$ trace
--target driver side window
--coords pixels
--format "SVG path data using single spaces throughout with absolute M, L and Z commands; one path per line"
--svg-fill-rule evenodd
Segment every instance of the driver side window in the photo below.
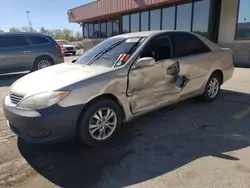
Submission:
M 141 53 L 140 58 L 147 57 L 152 57 L 157 61 L 155 62 L 167 59 L 170 59 L 172 56 L 172 51 L 170 41 L 168 35 L 161 35 L 163 36 L 159 36 L 151 40 L 150 43 L 147 44 L 144 49 Z

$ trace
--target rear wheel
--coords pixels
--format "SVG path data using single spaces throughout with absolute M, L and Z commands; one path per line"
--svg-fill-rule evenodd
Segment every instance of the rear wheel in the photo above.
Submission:
M 206 102 L 210 102 L 216 99 L 218 96 L 220 92 L 220 90 L 222 79 L 220 75 L 216 73 L 213 73 L 210 77 L 207 83 L 203 94 L 203 98 Z
M 83 116 L 82 116 L 77 128 L 77 135 L 78 139 L 84 143 L 89 146 L 95 146 L 100 145 L 105 143 L 113 137 L 117 130 L 120 126 L 122 121 L 122 113 L 120 108 L 116 102 L 112 100 L 104 99 L 106 100 L 101 100 L 96 102 L 90 106 L 87 110 L 84 111 Z
M 46 68 L 53 65 L 53 61 L 50 57 L 44 56 L 40 56 L 42 57 L 38 57 L 35 61 L 34 66 L 34 70 L 39 70 L 45 68 Z
M 73 52 L 72 55 L 75 56 L 76 54 L 76 52 Z

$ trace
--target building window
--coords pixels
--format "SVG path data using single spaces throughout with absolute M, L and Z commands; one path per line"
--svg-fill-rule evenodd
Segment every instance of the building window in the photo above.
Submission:
M 176 18 L 177 24 L 176 29 L 182 31 L 191 31 L 191 23 L 192 7 L 192 3 L 187 3 L 189 4 L 178 5 L 177 8 L 177 20 Z
M 101 28 L 100 37 L 102 38 L 106 38 L 107 37 L 106 30 L 106 22 L 102 23 L 101 24 Z
M 249 9 L 250 5 L 250 1 L 248 0 L 240 0 L 238 13 L 238 17 L 236 33 L 236 39 L 250 39 L 250 13 Z
M 131 16 L 130 29 L 131 29 L 130 32 L 135 32 L 139 31 L 139 13 L 134 13 L 136 14 L 131 14 Z
M 143 31 L 148 31 L 149 29 L 149 13 L 147 10 L 146 12 L 142 12 L 141 15 L 141 20 L 140 24 L 141 22 L 141 26 L 140 30 Z
M 88 24 L 88 29 L 89 33 L 88 31 L 89 36 L 88 34 L 89 38 L 93 38 L 94 31 L 93 28 L 93 24 Z
M 160 30 L 160 23 L 161 17 L 160 13 L 161 15 L 161 10 L 159 9 L 155 10 L 150 11 L 150 30 Z
M 88 24 L 84 24 L 84 37 L 87 38 L 88 38 L 89 34 L 88 33 Z
M 162 9 L 162 29 L 167 30 L 174 30 L 175 28 L 175 7 L 169 7 L 171 8 L 166 8 Z
M 113 23 L 113 36 L 120 34 L 119 33 L 119 20 L 114 20 Z
M 107 23 L 107 37 L 111 37 L 112 35 L 112 22 L 110 21 L 108 22 Z
M 210 5 L 210 0 L 202 0 L 204 1 L 199 1 L 194 3 L 193 21 L 193 32 L 195 32 L 204 36 L 208 38 L 209 38 L 208 29 L 209 23 Z
M 99 35 L 100 31 L 99 25 L 100 27 L 99 23 L 95 23 L 97 24 L 94 24 L 94 33 L 93 37 L 95 38 L 99 38 L 100 34 Z
M 122 17 L 122 21 L 123 25 L 121 26 L 123 26 L 122 30 L 124 30 L 121 32 L 125 33 L 129 33 L 130 32 L 129 25 L 129 15 L 125 15 Z

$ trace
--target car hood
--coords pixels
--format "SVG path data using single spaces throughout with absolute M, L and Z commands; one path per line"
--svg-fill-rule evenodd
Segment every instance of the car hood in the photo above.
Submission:
M 111 68 L 92 66 L 84 66 L 79 64 L 67 63 L 56 65 L 34 72 L 29 74 L 21 78 L 14 83 L 11 87 L 10 92 L 15 93 L 21 95 L 31 95 L 48 91 L 56 90 L 83 80 L 100 74 L 111 70 Z

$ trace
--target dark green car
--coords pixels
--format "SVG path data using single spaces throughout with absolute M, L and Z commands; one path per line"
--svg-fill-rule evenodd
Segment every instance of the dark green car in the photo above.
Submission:
M 31 71 L 38 70 L 50 66 L 64 62 L 64 53 L 62 47 L 59 45 L 49 36 L 37 33 L 10 33 L 6 32 L 0 34 L 0 74 L 8 73 L 12 72 Z

